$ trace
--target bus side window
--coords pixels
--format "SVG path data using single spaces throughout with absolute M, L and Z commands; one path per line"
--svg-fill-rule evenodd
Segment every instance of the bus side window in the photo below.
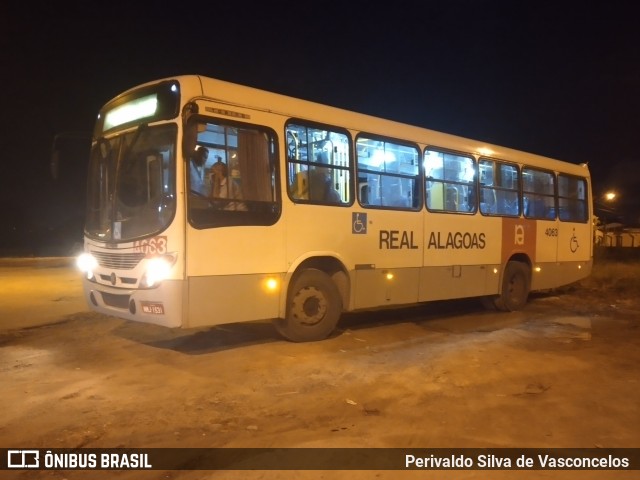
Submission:
M 564 174 L 558 174 L 558 203 L 559 209 L 558 216 L 561 221 L 576 222 L 585 222 L 587 219 L 587 208 L 585 196 L 586 186 L 585 179 Z
M 194 176 L 201 179 L 203 187 L 199 195 L 189 196 L 189 222 L 197 228 L 213 228 L 232 225 L 271 225 L 276 222 L 280 215 L 281 207 L 278 192 L 279 178 L 275 132 L 265 127 L 247 124 L 241 125 L 229 124 L 216 118 L 197 125 L 197 145 L 206 146 L 209 153 L 203 165 L 197 168 Z
M 412 145 L 379 137 L 360 135 L 356 140 L 357 163 L 359 176 L 361 180 L 360 187 L 358 191 L 360 203 L 365 206 L 395 209 L 406 209 L 417 210 L 421 208 L 419 160 L 420 156 L 418 148 Z
M 556 218 L 555 203 L 555 175 L 551 172 L 544 171 L 530 168 L 523 168 L 523 177 L 524 183 L 523 187 L 524 215 L 529 218 L 544 219 L 552 220 Z
M 520 212 L 519 187 L 519 170 L 517 165 L 495 160 L 489 158 L 481 157 L 479 161 L 480 181 L 480 210 L 482 214 L 487 215 L 514 216 L 519 216 Z
M 425 168 L 427 199 L 427 208 L 431 210 L 464 213 L 473 213 L 477 210 L 478 194 L 476 183 L 476 164 L 473 157 L 450 152 L 426 149 L 423 162 Z
M 329 130 L 324 126 L 313 126 L 300 123 L 288 123 L 286 127 L 287 149 L 287 179 L 289 196 L 294 202 L 336 205 L 346 205 L 351 203 L 352 190 L 351 183 L 352 166 L 350 142 L 348 134 L 335 129 Z

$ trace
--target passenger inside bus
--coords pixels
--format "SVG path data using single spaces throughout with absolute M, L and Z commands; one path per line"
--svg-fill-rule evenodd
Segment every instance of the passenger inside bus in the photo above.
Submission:
M 204 174 L 204 167 L 207 160 L 209 151 L 206 147 L 199 146 L 192 157 L 190 163 L 190 190 L 195 193 L 204 196 L 208 196 Z
M 221 157 L 217 156 L 216 161 L 211 170 L 211 195 L 214 206 L 224 210 L 232 210 L 247 211 L 246 203 L 237 200 L 243 199 L 240 187 L 233 179 L 229 179 L 227 164 L 223 163 Z
M 308 171 L 303 170 L 296 173 L 293 177 L 293 181 L 289 186 L 289 190 L 292 197 L 297 200 L 309 200 Z
M 341 203 L 342 201 L 339 193 L 334 186 L 330 167 L 316 166 L 312 166 L 307 170 L 303 170 L 296 173 L 290 186 L 290 190 L 293 198 L 324 203 Z M 316 155 L 316 161 L 324 165 L 329 165 L 329 154 L 325 149 Z
M 340 203 L 341 200 L 338 192 L 332 184 L 331 176 L 327 168 L 319 167 L 312 167 L 309 172 L 309 185 L 310 199 L 316 201 L 332 203 Z
M 459 196 L 458 191 L 456 187 L 451 185 L 446 186 L 445 206 L 445 210 L 452 211 L 458 211 L 459 203 Z
M 318 200 L 324 201 L 330 203 L 341 203 L 340 195 L 333 185 L 331 173 L 329 168 L 319 167 L 312 169 L 312 195 L 316 192 L 319 196 Z M 317 162 L 325 165 L 329 165 L 333 162 L 330 161 L 330 152 L 332 151 L 331 142 L 326 142 L 322 150 L 317 154 L 316 158 Z

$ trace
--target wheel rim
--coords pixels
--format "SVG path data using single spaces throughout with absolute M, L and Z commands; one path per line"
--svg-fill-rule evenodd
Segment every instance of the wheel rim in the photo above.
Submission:
M 291 307 L 292 316 L 296 319 L 299 324 L 309 326 L 315 325 L 321 322 L 327 312 L 328 304 L 327 300 L 323 292 L 315 287 L 307 287 L 300 290 L 293 299 Z

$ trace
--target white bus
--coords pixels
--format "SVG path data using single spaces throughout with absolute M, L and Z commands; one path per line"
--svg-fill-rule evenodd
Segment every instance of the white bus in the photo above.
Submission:
M 84 291 L 89 305 L 97 311 L 135 321 L 187 328 L 272 318 L 277 330 L 290 341 L 315 341 L 332 334 L 343 312 L 476 296 L 502 310 L 517 310 L 525 305 L 529 292 L 570 284 L 588 275 L 592 266 L 592 200 L 590 175 L 586 165 L 578 165 L 196 75 L 159 80 L 130 89 L 107 103 L 99 113 L 94 132 L 88 177 L 88 197 L 84 251 L 77 261 L 84 273 Z

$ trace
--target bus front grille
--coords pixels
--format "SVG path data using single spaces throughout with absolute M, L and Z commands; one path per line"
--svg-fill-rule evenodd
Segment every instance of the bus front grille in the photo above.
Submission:
M 113 269 L 133 269 L 145 257 L 145 253 L 113 253 L 92 251 L 91 253 L 95 256 L 100 266 Z
M 105 304 L 112 307 L 123 309 L 129 309 L 129 303 L 130 295 L 124 295 L 114 294 L 106 292 L 101 292 L 102 298 Z

